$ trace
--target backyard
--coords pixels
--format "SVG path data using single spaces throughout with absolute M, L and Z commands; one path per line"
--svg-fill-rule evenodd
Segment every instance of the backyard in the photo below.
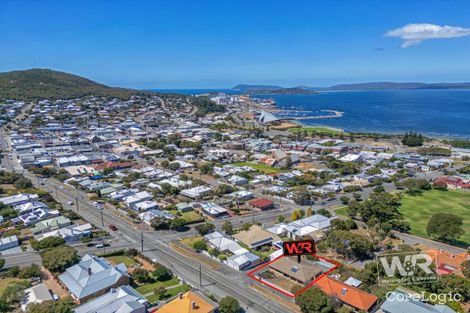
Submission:
M 162 287 L 166 288 L 166 292 L 164 296 L 164 299 L 172 297 L 181 292 L 185 292 L 190 290 L 190 286 L 184 284 L 180 284 L 176 278 L 171 279 L 166 281 L 159 281 L 141 286 L 135 289 L 140 293 L 147 298 L 150 303 L 154 303 L 161 299 L 154 293 L 155 288 Z

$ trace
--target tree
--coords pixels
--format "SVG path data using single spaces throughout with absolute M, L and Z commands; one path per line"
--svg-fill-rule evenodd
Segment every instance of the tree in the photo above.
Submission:
M 234 234 L 233 233 L 233 226 L 231 222 L 229 221 L 225 221 L 221 228 L 221 230 L 225 232 L 225 234 L 230 235 Z
M 464 276 L 470 279 L 470 260 L 468 260 L 464 261 L 461 265 L 461 269 Z
M 374 188 L 373 191 L 375 193 L 380 193 L 385 192 L 385 188 L 382 186 L 378 186 Z
M 306 212 L 306 216 L 310 216 L 313 215 L 313 211 L 311 207 L 309 207 Z
M 152 277 L 150 276 L 150 272 L 147 270 L 143 268 L 136 268 L 132 273 L 132 278 L 137 282 L 141 284 L 149 283 L 153 281 Z
M 193 243 L 193 249 L 197 251 L 200 251 L 207 250 L 208 247 L 206 241 L 203 239 L 199 239 Z
M 322 208 L 318 210 L 317 213 L 318 214 L 322 215 L 326 217 L 331 217 L 331 212 L 329 211 L 325 208 Z
M 33 187 L 33 186 L 30 180 L 26 178 L 22 177 L 21 177 L 14 182 L 14 186 L 18 189 L 24 189 Z
M 452 241 L 456 240 L 462 236 L 465 232 L 462 227 L 463 225 L 463 221 L 461 217 L 454 214 L 448 213 L 438 213 L 433 215 L 432 215 L 426 227 L 428 235 L 433 236 L 439 239 L 448 241 Z
M 172 278 L 173 277 L 173 273 L 169 269 L 165 267 L 160 265 L 154 270 L 153 275 L 158 281 L 166 281 Z
M 349 197 L 345 196 L 341 196 L 339 199 L 343 205 L 347 205 L 349 201 Z
M 298 205 L 307 205 L 311 204 L 311 196 L 309 192 L 304 188 L 303 188 L 294 192 L 292 200 Z
M 3 268 L 5 264 L 5 260 L 4 259 L 0 259 L 0 270 L 3 269 Z
M 284 222 L 285 218 L 283 215 L 279 215 L 277 218 L 277 222 L 280 223 Z
M 206 235 L 206 234 L 210 233 L 215 229 L 215 225 L 211 223 L 203 223 L 205 224 L 200 224 L 195 227 L 196 231 L 202 236 Z
M 52 249 L 44 251 L 41 255 L 42 259 L 42 263 L 45 268 L 52 272 L 63 272 L 67 268 L 79 261 L 79 258 L 76 250 L 68 245 L 63 245 Z
M 12 312 L 12 309 L 4 300 L 0 299 L 0 312 L 3 313 Z
M 296 304 L 299 306 L 302 313 L 333 313 L 334 311 L 329 301 L 329 299 L 318 287 L 313 287 L 308 289 L 304 292 L 298 295 L 295 299 Z
M 241 311 L 241 307 L 237 299 L 233 297 L 229 296 L 227 296 L 222 298 L 219 302 L 219 312 L 222 313 L 238 313 Z
M 3 301 L 7 304 L 10 305 L 20 302 L 24 294 L 24 290 L 25 288 L 26 287 L 21 284 L 9 284 L 3 292 L 1 299 Z
M 42 277 L 43 274 L 40 267 L 36 264 L 32 263 L 31 266 L 23 267 L 18 274 L 18 278 L 27 279 L 31 278 Z
M 151 226 L 156 230 L 162 230 L 169 229 L 170 226 L 168 220 L 162 217 L 155 217 L 151 222 Z
M 297 210 L 295 211 L 293 211 L 291 215 L 291 220 L 294 221 L 298 220 L 299 218 L 299 214 Z
M 34 239 L 30 241 L 31 247 L 36 250 L 41 250 L 53 248 L 61 245 L 65 244 L 65 240 L 61 237 L 60 237 L 50 236 L 52 237 L 47 237 L 40 241 Z
M 399 195 L 383 192 L 381 193 L 371 193 L 369 198 L 359 203 L 354 203 L 350 202 L 349 206 L 351 211 L 355 211 L 362 221 L 366 222 L 369 227 L 378 229 L 385 233 L 389 233 L 392 229 L 400 231 L 406 231 L 409 229 L 409 225 L 405 222 L 403 217 L 399 210 L 401 204 Z
M 356 234 L 345 230 L 332 230 L 328 235 L 326 242 L 329 246 L 338 253 L 348 258 L 361 258 L 370 256 L 374 248 L 373 243 L 367 238 L 361 235 Z
M 182 227 L 186 224 L 186 220 L 185 219 L 176 217 L 172 220 L 171 220 L 170 224 L 170 228 L 173 229 L 178 229 Z
M 157 296 L 158 299 L 162 299 L 165 296 L 166 292 L 166 288 L 163 286 L 159 286 L 154 289 L 154 295 Z
M 210 163 L 205 163 L 203 164 L 199 167 L 199 170 L 202 175 L 203 174 L 209 174 L 213 172 L 213 165 Z

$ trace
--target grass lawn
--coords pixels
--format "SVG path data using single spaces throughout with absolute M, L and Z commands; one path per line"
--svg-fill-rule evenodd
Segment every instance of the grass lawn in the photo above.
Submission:
M 233 165 L 240 166 L 248 166 L 253 168 L 259 172 L 265 174 L 277 173 L 288 172 L 288 170 L 287 170 L 276 168 L 271 167 L 267 165 L 261 164 L 252 163 L 248 162 L 240 162 L 236 163 L 233 163 Z
M 188 223 L 202 221 L 204 221 L 204 218 L 196 212 L 194 211 L 187 211 L 189 212 L 185 212 L 181 213 L 181 218 L 182 218 Z M 169 210 L 169 214 L 170 213 L 174 215 L 177 215 L 178 211 L 176 210 Z
M 332 134 L 335 135 L 346 134 L 345 132 L 340 129 L 325 127 L 317 126 L 319 127 L 308 127 L 294 128 L 290 128 L 288 131 L 295 134 L 299 132 L 305 133 L 303 132 L 308 131 L 309 135 L 316 134 L 321 135 L 319 134 L 328 135 Z
M 191 288 L 189 285 L 188 285 L 184 284 L 177 287 L 169 289 L 167 289 L 167 295 L 169 295 L 169 297 L 172 297 L 176 295 L 181 292 L 184 293 L 192 289 Z
M 194 242 L 204 238 L 202 236 L 198 236 L 196 237 L 190 237 L 182 239 L 181 242 L 182 243 L 192 249 Z
M 193 211 L 189 211 L 187 212 L 183 212 L 180 216 L 188 222 L 201 221 L 205 220 L 204 219 L 204 218 L 200 216 L 197 212 Z
M 426 227 L 430 217 L 434 214 L 445 212 L 454 214 L 460 216 L 463 220 L 463 226 L 465 233 L 460 239 L 470 244 L 470 193 L 468 192 L 455 190 L 444 191 L 432 190 L 428 190 L 419 195 L 415 196 L 404 194 L 402 198 L 402 205 L 400 209 L 406 221 L 410 223 L 411 227 L 410 233 L 418 236 L 427 237 Z
M 347 213 L 348 206 L 347 208 L 346 204 L 345 206 L 343 206 L 336 208 L 333 209 L 334 213 L 339 216 L 345 217 L 349 217 Z
M 23 280 L 16 278 L 3 278 L 5 279 L 0 279 L 0 295 L 2 295 L 5 289 L 11 284 L 12 284 L 23 281 Z
M 121 255 L 123 256 L 116 256 L 106 257 L 107 260 L 116 265 L 122 263 L 124 263 L 126 267 L 130 267 L 133 265 L 137 265 L 137 262 L 136 262 L 131 258 L 127 256 Z
M 178 282 L 176 278 L 169 279 L 171 280 L 161 282 L 159 281 L 149 284 L 141 286 L 135 289 L 138 291 L 138 292 L 145 296 L 151 293 L 153 294 L 155 288 L 160 286 L 167 287 L 173 286 L 178 284 Z

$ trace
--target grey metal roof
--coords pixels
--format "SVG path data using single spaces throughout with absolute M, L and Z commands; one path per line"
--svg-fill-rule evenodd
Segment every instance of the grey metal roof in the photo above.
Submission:
M 128 276 L 126 267 L 123 263 L 116 266 L 111 265 L 108 261 L 103 258 L 89 255 L 85 255 L 79 263 L 68 268 L 65 273 L 61 274 L 59 278 L 62 282 L 76 298 L 81 299 L 103 289 L 108 288 L 114 284 L 123 276 Z
M 105 294 L 74 309 L 74 313 L 137 313 L 146 312 L 146 307 L 148 303 L 144 296 L 143 296 L 133 288 L 127 285 L 112 290 Z

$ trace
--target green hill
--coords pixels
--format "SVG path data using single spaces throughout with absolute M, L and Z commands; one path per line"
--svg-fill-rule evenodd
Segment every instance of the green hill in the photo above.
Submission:
M 67 73 L 45 69 L 31 69 L 29 70 L 23 70 L 0 73 L 0 99 L 32 100 L 45 99 L 71 99 L 90 95 L 106 97 L 110 98 L 114 97 L 122 99 L 129 99 L 132 95 L 143 94 L 155 94 L 157 93 L 144 92 L 137 90 L 110 87 L 79 76 Z

